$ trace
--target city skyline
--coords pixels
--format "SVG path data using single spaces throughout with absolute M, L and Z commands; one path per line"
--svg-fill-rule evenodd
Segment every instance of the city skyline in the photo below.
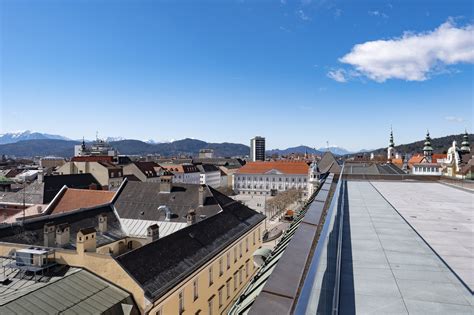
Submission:
M 192 138 L 213 142 L 233 142 L 247 144 L 249 139 L 258 134 L 267 137 L 267 148 L 285 148 L 302 144 L 324 148 L 327 142 L 351 150 L 386 147 L 391 124 L 394 130 L 396 145 L 422 139 L 428 128 L 433 138 L 472 131 L 472 64 L 474 60 L 472 9 L 468 0 L 448 4 L 419 2 L 413 3 L 372 2 L 306 1 L 301 2 L 279 1 L 252 3 L 240 1 L 194 3 L 110 2 L 78 2 L 65 5 L 50 1 L 24 2 L 2 1 L 1 6 L 2 63 L 0 134 L 20 129 L 63 135 L 71 139 L 94 138 L 97 129 L 101 135 L 161 141 Z

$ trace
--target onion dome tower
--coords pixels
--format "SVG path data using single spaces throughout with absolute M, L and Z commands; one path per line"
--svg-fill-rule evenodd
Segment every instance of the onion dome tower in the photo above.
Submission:
M 431 145 L 431 138 L 428 130 L 427 132 L 424 145 L 423 150 L 424 155 L 430 164 L 432 161 L 432 157 L 433 149 Z
M 462 140 L 460 151 L 466 153 L 470 153 L 470 146 L 468 134 L 466 129 L 463 138 L 463 142 Z

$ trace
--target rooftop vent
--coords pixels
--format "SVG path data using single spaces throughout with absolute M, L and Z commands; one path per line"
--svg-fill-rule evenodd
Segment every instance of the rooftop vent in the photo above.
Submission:
M 165 221 L 170 221 L 172 216 L 172 213 L 168 206 L 164 205 L 162 205 L 158 207 L 158 211 L 164 211 L 166 216 L 165 219 Z

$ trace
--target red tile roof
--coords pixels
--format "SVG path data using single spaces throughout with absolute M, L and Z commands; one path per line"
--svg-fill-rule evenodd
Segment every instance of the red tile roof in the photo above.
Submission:
M 303 161 L 270 161 L 268 162 L 249 162 L 238 170 L 237 173 L 242 174 L 263 174 L 268 172 L 274 169 L 284 174 L 308 174 L 309 167 L 307 163 Z
M 422 163 L 421 162 L 426 158 L 422 155 L 415 155 L 417 156 L 413 156 L 409 159 L 408 164 Z
M 116 192 L 95 190 L 78 189 L 74 189 L 68 188 L 59 199 L 56 205 L 52 205 L 52 208 L 48 209 L 49 214 L 53 214 L 67 212 L 81 208 L 87 208 L 109 203 L 112 199 Z
M 447 154 L 433 154 L 432 156 L 432 160 L 433 162 L 437 162 L 437 160 L 445 159 L 447 158 Z

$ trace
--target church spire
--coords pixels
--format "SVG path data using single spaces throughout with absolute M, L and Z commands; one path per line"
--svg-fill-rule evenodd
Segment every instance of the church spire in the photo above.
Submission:
M 391 126 L 390 136 L 389 147 L 393 148 L 395 146 L 393 136 L 393 130 Z
M 423 149 L 424 156 L 427 157 L 429 163 L 430 162 L 431 164 L 431 158 L 433 149 L 431 145 L 431 139 L 430 134 L 428 129 L 427 132 Z
M 463 136 L 463 141 L 462 141 L 460 150 L 463 152 L 470 152 L 470 148 L 469 137 L 466 129 L 465 132 Z
M 390 130 L 390 135 L 389 146 L 387 150 L 387 159 L 389 162 L 393 160 L 392 159 L 396 158 L 395 149 L 395 145 L 393 137 L 393 131 L 392 126 Z

